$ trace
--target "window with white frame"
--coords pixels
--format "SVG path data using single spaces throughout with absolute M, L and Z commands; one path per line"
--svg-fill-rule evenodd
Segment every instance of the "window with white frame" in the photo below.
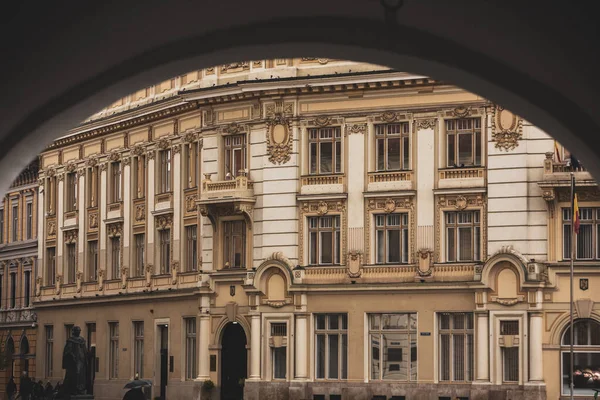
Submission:
M 145 251 L 145 233 L 134 234 L 134 243 L 135 247 L 134 254 L 134 269 L 133 273 L 135 277 L 140 277 L 144 276 Z
M 224 147 L 225 155 L 224 159 L 225 161 L 224 166 L 225 180 L 233 179 L 240 174 L 244 174 L 247 167 L 246 156 L 246 134 L 241 134 L 239 135 L 232 135 L 224 137 Z
M 197 270 L 198 257 L 197 250 L 197 226 L 195 225 L 185 226 L 186 244 L 186 263 L 185 267 L 188 272 Z
M 46 325 L 45 328 L 45 378 L 49 378 L 53 376 L 53 338 L 54 340 L 53 331 L 53 325 Z
M 283 341 L 279 341 L 280 338 L 287 338 L 287 323 L 283 322 L 272 322 L 270 325 L 271 330 L 270 335 L 274 344 L 271 347 L 272 375 L 273 379 L 286 379 L 287 373 L 287 346 L 283 345 Z
M 119 375 L 119 322 L 109 322 L 109 379 L 117 379 Z
M 316 379 L 347 379 L 348 347 L 348 323 L 347 314 L 316 314 L 315 319 L 315 375 Z
M 408 213 L 395 213 L 393 214 L 378 214 L 374 215 L 375 221 L 375 228 L 376 264 L 393 264 L 408 263 L 408 245 L 409 241 L 408 228 Z
M 502 360 L 503 382 L 519 382 L 519 346 L 512 346 L 510 347 L 502 347 Z M 519 321 L 511 320 L 513 321 L 500 321 L 500 336 L 519 336 Z
M 196 327 L 197 323 L 195 317 L 191 317 L 189 318 L 184 318 L 185 332 L 185 348 L 186 352 L 185 365 L 185 374 L 187 380 L 193 380 L 197 378 L 197 359 L 198 361 L 197 352 L 196 331 Z
M 450 381 L 469 382 L 473 380 L 474 362 L 474 330 L 473 313 L 439 313 L 438 321 L 439 325 L 439 381 Z
M 133 321 L 134 339 L 134 372 L 133 376 L 138 375 L 141 380 L 144 375 L 143 373 L 144 355 L 144 321 Z
M 326 127 L 322 128 L 312 128 L 308 130 L 309 154 L 309 174 L 330 174 L 342 172 L 342 159 L 343 155 L 342 150 L 341 131 L 341 127 Z
M 112 203 L 116 203 L 122 201 L 122 175 L 121 162 L 112 162 L 110 166 L 111 177 L 110 184 L 111 192 L 110 190 L 111 197 L 110 199 Z
M 480 210 L 472 211 L 445 212 L 446 234 L 446 261 L 450 262 L 471 261 L 479 261 L 481 258 L 481 233 Z
M 66 244 L 67 266 L 67 272 L 66 283 L 71 284 L 75 283 L 76 267 L 77 269 L 76 262 L 76 251 L 77 251 L 75 242 Z
M 381 124 L 375 126 L 376 154 L 376 161 L 377 171 L 385 171 L 410 170 L 410 145 L 409 141 L 410 135 L 410 126 L 408 122 L 403 123 Z
M 417 381 L 417 313 L 387 313 L 385 314 L 369 314 L 369 338 L 370 374 L 371 380 Z
M 159 242 L 160 272 L 162 274 L 170 274 L 170 259 L 171 255 L 170 236 L 170 229 L 163 229 L 159 231 Z
M 121 253 L 121 238 L 117 236 L 110 238 L 110 243 L 111 265 L 111 279 L 119 279 L 120 275 Z
M 171 149 L 167 149 L 159 152 L 159 193 L 164 193 L 172 191 L 171 164 Z
M 590 396 L 590 399 L 594 394 L 594 388 L 598 389 L 600 382 L 600 322 L 590 319 L 576 319 L 573 325 L 574 332 L 573 339 L 574 350 L 573 359 L 573 373 L 574 395 Z M 561 343 L 561 349 L 562 375 L 561 379 L 563 395 L 567 395 L 571 392 L 569 386 L 571 367 L 570 354 L 571 330 L 569 326 L 563 335 Z
M 600 258 L 600 208 L 580 207 L 579 212 L 580 220 L 579 231 L 576 236 L 575 255 L 575 260 L 590 260 Z M 571 258 L 571 243 L 573 231 L 572 228 L 571 208 L 562 208 L 563 224 L 563 259 L 567 260 Z
M 28 239 L 32 239 L 33 237 L 33 205 L 32 201 L 28 201 L 26 204 L 26 234 L 25 238 Z M 0 244 L 1 242 L 1 235 L 0 237 Z
M 340 224 L 341 217 L 338 215 L 329 215 L 327 216 L 320 216 L 308 217 L 309 257 L 309 261 L 311 265 L 327 265 L 340 264 L 340 245 L 341 241 Z
M 75 211 L 77 208 L 78 183 L 77 172 L 66 173 L 66 202 L 65 200 L 66 211 Z
M 244 220 L 235 220 L 233 221 L 224 221 L 223 224 L 223 264 L 225 268 L 245 268 L 246 236 L 246 225 Z
M 96 281 L 98 274 L 98 240 L 88 241 L 88 257 L 87 261 L 88 265 L 88 271 L 87 275 L 88 281 Z
M 481 118 L 464 118 L 462 119 L 450 119 L 445 121 L 447 148 L 447 167 L 453 167 L 478 166 L 482 165 L 482 141 Z
M 55 284 L 56 270 L 56 247 L 48 247 L 46 251 L 46 285 L 50 286 Z

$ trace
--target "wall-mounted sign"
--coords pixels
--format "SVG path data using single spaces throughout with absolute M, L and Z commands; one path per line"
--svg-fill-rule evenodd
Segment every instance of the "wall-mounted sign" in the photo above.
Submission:
M 420 332 L 420 336 L 431 336 L 431 332 Z

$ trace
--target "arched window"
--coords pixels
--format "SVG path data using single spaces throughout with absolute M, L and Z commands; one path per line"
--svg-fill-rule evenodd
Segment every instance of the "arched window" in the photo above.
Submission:
M 30 351 L 29 343 L 27 337 L 25 336 L 23 336 L 21 340 L 20 349 L 20 354 L 23 356 L 28 355 Z
M 578 319 L 573 323 L 574 363 L 574 395 L 594 396 L 594 388 L 600 389 L 600 323 L 591 319 Z M 561 343 L 562 371 L 562 393 L 565 395 L 569 394 L 569 383 L 571 367 L 570 360 L 570 350 L 571 330 L 568 326 L 563 335 Z

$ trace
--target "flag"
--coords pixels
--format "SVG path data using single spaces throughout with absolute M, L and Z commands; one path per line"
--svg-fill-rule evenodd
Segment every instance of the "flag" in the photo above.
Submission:
M 573 222 L 574 232 L 579 235 L 580 219 L 580 214 L 578 204 L 578 200 L 576 192 L 574 195 L 573 206 Z
M 555 143 L 555 149 L 556 161 L 560 163 L 561 162 L 562 162 L 560 155 L 559 146 L 558 148 L 558 144 L 555 140 L 554 145 Z

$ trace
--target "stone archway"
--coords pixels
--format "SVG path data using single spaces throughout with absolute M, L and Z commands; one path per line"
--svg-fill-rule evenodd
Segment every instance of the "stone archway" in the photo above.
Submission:
M 221 371 L 220 378 L 221 400 L 239 400 L 243 399 L 243 381 L 248 377 L 247 364 L 247 350 L 246 352 L 247 339 L 243 327 L 236 321 L 228 323 L 224 328 L 221 338 Z

